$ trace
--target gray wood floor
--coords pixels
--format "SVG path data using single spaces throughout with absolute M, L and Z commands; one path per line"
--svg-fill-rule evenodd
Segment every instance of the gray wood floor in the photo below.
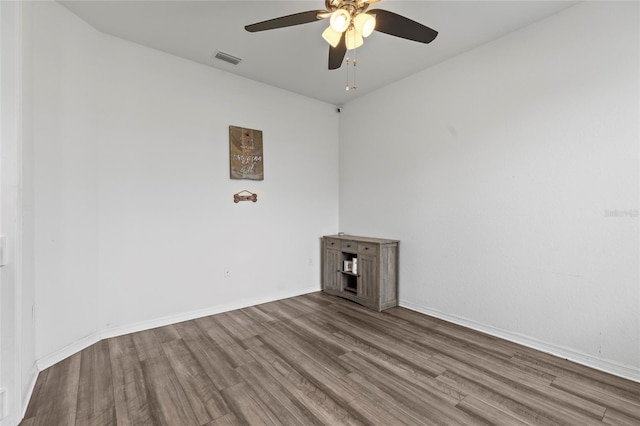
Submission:
M 392 308 L 380 314 L 319 292 L 101 341 L 40 373 L 23 425 L 234 425 L 238 424 L 303 425 L 340 425 L 359 424 L 398 425 L 452 424 L 471 425 L 497 424 L 506 425 L 640 425 L 640 384 L 581 366 L 574 363 L 401 308 Z

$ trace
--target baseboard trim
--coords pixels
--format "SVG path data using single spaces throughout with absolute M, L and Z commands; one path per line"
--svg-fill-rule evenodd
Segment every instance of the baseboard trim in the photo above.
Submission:
M 243 308 L 298 296 L 314 292 L 321 291 L 319 287 L 313 287 L 294 292 L 284 292 L 274 296 L 249 299 L 244 299 L 241 301 L 178 314 L 139 323 L 109 328 L 104 330 L 101 334 L 102 339 L 115 337 L 128 334 L 160 327 L 204 317 Z
M 40 372 L 46 369 L 94 344 L 100 341 L 102 338 L 101 332 L 98 331 L 82 338 L 45 357 L 41 358 L 36 362 L 38 371 Z
M 37 363 L 34 363 L 31 370 L 30 374 L 30 378 L 27 386 L 25 391 L 21 397 L 21 411 L 19 414 L 19 418 L 21 422 L 26 413 L 31 396 L 33 394 L 39 373 Z
M 283 292 L 267 297 L 263 297 L 247 299 L 232 303 L 214 306 L 203 309 L 177 314 L 136 323 L 106 328 L 91 334 L 51 354 L 41 358 L 36 363 L 38 372 L 50 367 L 59 362 L 106 338 L 110 338 L 155 328 L 208 316 L 265 303 L 271 302 L 314 292 L 320 291 L 318 285 L 295 291 Z
M 399 305 L 417 312 L 434 317 L 481 332 L 544 352 L 595 369 L 637 382 L 640 382 L 640 369 L 624 365 L 611 361 L 597 358 L 569 348 L 551 344 L 523 335 L 473 321 L 466 318 L 456 316 L 404 300 L 400 300 Z

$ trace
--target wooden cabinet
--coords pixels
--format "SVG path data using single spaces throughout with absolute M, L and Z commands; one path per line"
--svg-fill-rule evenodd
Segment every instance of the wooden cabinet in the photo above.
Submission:
M 322 284 L 323 290 L 327 293 L 349 299 L 375 310 L 380 311 L 398 305 L 398 240 L 383 239 L 345 235 L 323 236 Z

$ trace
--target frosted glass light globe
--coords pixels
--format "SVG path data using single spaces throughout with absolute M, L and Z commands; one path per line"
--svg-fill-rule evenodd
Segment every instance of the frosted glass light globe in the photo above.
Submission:
M 342 9 L 338 9 L 333 12 L 330 18 L 330 26 L 336 31 L 342 33 L 348 29 L 351 22 L 351 17 L 348 11 Z

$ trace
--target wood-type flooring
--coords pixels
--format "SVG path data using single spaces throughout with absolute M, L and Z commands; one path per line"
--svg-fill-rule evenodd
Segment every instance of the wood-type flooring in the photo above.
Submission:
M 399 307 L 377 313 L 345 300 L 318 292 L 100 341 L 40 373 L 22 426 L 104 425 L 476 425 L 640 425 L 640 384 L 582 366 L 556 357 Z

